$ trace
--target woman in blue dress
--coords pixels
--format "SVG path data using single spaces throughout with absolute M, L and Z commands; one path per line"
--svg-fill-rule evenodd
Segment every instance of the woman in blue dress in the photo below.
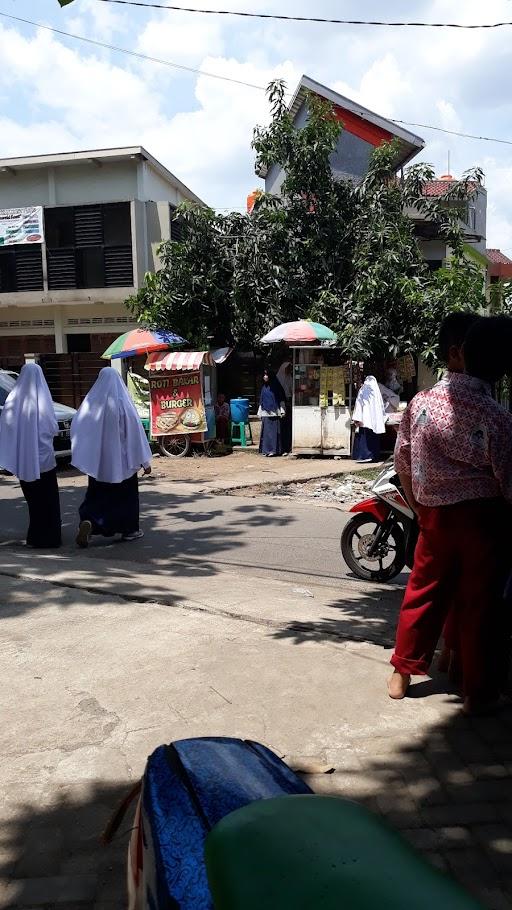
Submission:
M 259 450 L 264 456 L 270 457 L 282 454 L 281 427 L 281 421 L 285 414 L 285 394 L 282 387 L 274 375 L 266 369 L 263 375 L 263 384 L 260 395 L 258 414 L 262 422 Z

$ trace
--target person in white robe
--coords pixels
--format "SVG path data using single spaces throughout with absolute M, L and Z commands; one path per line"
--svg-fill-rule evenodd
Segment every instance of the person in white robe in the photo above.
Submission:
M 365 379 L 357 395 L 352 420 L 356 427 L 353 448 L 353 459 L 358 462 L 376 462 L 380 460 L 381 437 L 385 434 L 386 410 L 379 384 L 373 375 L 369 375 Z
M 72 422 L 71 431 L 73 465 L 88 476 L 88 490 L 79 510 L 80 524 L 76 541 L 78 546 L 87 548 L 91 535 L 113 536 L 119 533 L 123 540 L 135 540 L 143 536 L 139 523 L 139 506 L 138 471 L 142 468 L 145 474 L 151 473 L 151 450 L 135 406 L 118 372 L 109 366 L 100 371 L 98 378 L 84 400 Z
M 61 546 L 61 519 L 59 493 L 56 472 L 56 460 L 53 442 L 59 431 L 52 398 L 41 367 L 35 363 L 27 363 L 22 368 L 18 378 L 4 405 L 0 419 L 0 466 L 18 478 L 29 510 L 29 525 L 26 540 L 27 546 L 36 548 Z

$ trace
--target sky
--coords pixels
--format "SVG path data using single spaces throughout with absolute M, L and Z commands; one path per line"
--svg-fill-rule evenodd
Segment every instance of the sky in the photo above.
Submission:
M 359 102 L 381 115 L 481 135 L 512 140 L 512 28 L 476 31 L 365 27 L 255 20 L 123 7 L 97 0 L 78 0 L 62 10 L 56 0 L 0 0 L 0 12 L 25 18 L 187 67 L 253 84 L 254 88 L 102 49 L 0 16 L 0 157 L 142 144 L 207 203 L 221 210 L 243 209 L 248 193 L 261 184 L 254 172 L 254 156 L 250 146 L 253 128 L 268 121 L 268 107 L 264 89 L 272 78 L 283 78 L 292 93 L 303 73 Z M 472 22 L 512 21 L 512 0 L 386 0 L 187 0 L 187 6 L 332 17 Z M 409 128 L 426 139 L 426 148 L 418 159 L 432 163 L 439 175 L 446 173 L 450 154 L 450 172 L 456 177 L 472 165 L 483 168 L 488 195 L 488 246 L 500 247 L 512 257 L 512 145 L 464 139 L 417 127 Z

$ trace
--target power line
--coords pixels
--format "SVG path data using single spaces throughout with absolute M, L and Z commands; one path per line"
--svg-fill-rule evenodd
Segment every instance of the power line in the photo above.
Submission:
M 41 29 L 63 36 L 77 40 L 99 47 L 113 51 L 126 54 L 133 57 L 184 71 L 193 73 L 263 91 L 266 91 L 265 87 L 229 77 L 195 68 L 143 54 L 139 52 L 102 42 L 83 36 L 72 33 L 36 22 L 32 20 L 16 16 L 0 11 L 0 16 L 4 18 L 9 19 L 34 26 Z
M 99 0 L 105 2 L 142 8 L 153 9 L 160 9 L 179 12 L 194 13 L 204 15 L 231 16 L 256 19 L 286 21 L 306 23 L 320 23 L 342 25 L 365 26 L 408 27 L 433 28 L 468 29 L 493 29 L 511 26 L 512 21 L 506 21 L 494 23 L 485 23 L 471 24 L 447 22 L 399 21 L 369 20 L 357 20 L 319 17 L 295 16 L 291 15 L 248 12 L 243 11 L 202 9 L 171 5 L 154 2 L 143 2 L 143 0 Z
M 417 128 L 433 130 L 452 135 L 464 138 L 482 141 L 493 142 L 509 145 L 512 145 L 512 140 L 475 135 L 453 130 L 446 129 L 441 127 L 411 122 L 394 118 L 390 118 L 392 122 Z
M 215 73 L 150 56 L 139 52 L 102 42 L 80 35 L 45 25 L 32 20 L 16 16 L 0 11 L 0 17 L 31 25 L 56 34 L 109 50 L 161 65 L 199 75 L 266 92 L 266 87 L 264 86 Z M 418 128 L 432 130 L 468 139 L 512 145 L 512 140 L 493 137 L 482 136 L 451 130 L 436 126 L 411 122 L 395 118 L 391 118 L 395 123 Z M 121 0 L 102 0 L 102 2 L 121 2 Z M 292 93 L 287 93 L 290 97 Z

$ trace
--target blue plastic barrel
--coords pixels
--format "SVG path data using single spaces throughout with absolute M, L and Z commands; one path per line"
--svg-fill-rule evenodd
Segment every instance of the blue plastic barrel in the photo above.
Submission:
M 230 400 L 231 420 L 235 423 L 247 423 L 249 416 L 249 407 L 250 403 L 248 398 L 233 398 Z

